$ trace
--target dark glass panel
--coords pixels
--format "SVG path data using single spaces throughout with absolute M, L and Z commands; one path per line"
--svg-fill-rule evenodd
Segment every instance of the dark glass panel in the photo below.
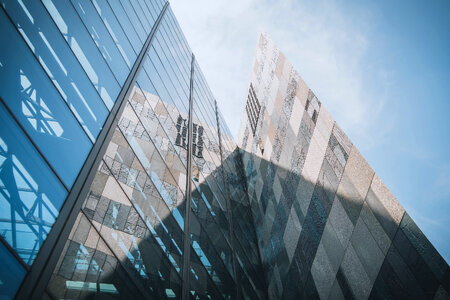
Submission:
M 49 13 L 58 27 L 61 33 L 67 41 L 72 50 L 83 67 L 90 79 L 97 89 L 104 100 L 107 107 L 111 109 L 120 91 L 120 87 L 116 79 L 103 58 L 86 29 L 80 24 L 80 20 L 72 6 L 60 1 L 44 0 L 43 2 Z
M 67 187 L 71 187 L 92 145 L 85 133 L 81 128 L 68 108 L 44 73 L 41 67 L 29 51 L 21 38 L 2 12 L 0 14 L 0 39 L 8 42 L 8 47 L 0 48 L 0 78 L 2 82 L 0 96 L 55 170 Z
M 73 5 L 84 23 L 91 36 L 101 53 L 103 57 L 113 72 L 119 83 L 122 86 L 128 75 L 130 70 L 105 26 L 99 17 L 91 1 L 85 0 L 72 0 Z
M 93 142 L 95 140 L 102 127 L 108 111 L 102 100 L 64 39 L 59 33 L 57 28 L 40 2 L 36 1 L 3 1 L 2 2 L 8 14 L 11 18 L 29 47 L 38 58 L 40 63 L 82 126 Z
M 97 11 L 121 52 L 124 56 L 127 63 L 130 69 L 143 45 L 136 33 L 127 17 L 123 14 L 117 14 L 120 12 L 113 11 L 109 3 L 105 0 L 93 0 L 93 4 Z
M 0 243 L 0 261 L 2 262 L 2 266 L 0 269 L 0 298 L 6 300 L 13 299 L 26 273 L 25 269 L 24 269 L 8 250 Z
M 0 103 L 0 118 L 2 122 L 0 129 L 0 232 L 3 237 L 26 263 L 31 264 L 56 219 L 59 210 L 66 196 L 66 191 L 29 141 L 3 106 Z

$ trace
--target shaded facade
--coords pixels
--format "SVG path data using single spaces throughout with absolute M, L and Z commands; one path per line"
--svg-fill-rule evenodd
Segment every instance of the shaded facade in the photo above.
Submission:
M 265 289 L 256 238 L 247 198 L 244 175 L 240 170 L 240 155 L 197 63 L 167 2 L 138 0 L 122 1 L 46 1 L 3 2 L 0 13 L 1 39 L 11 44 L 0 49 L 0 71 L 3 82 L 0 92 L 1 136 L 1 260 L 7 262 L 0 272 L 0 296 L 6 299 L 117 299 L 156 299 L 189 297 L 205 299 L 265 298 Z
M 267 36 L 262 35 L 259 40 L 254 59 L 246 108 L 252 108 L 243 112 L 239 139 L 248 186 L 248 193 L 251 204 L 269 298 L 274 299 L 344 299 L 448 299 L 450 288 L 450 273 L 448 265 L 431 244 L 376 174 L 280 51 Z
M 239 149 L 235 143 L 195 58 L 167 2 L 162 0 L 0 1 L 0 38 L 9 45 L 0 49 L 0 209 L 0 255 L 3 265 L 0 271 L 0 299 L 278 299 L 346 297 L 358 298 L 417 295 L 421 297 L 448 296 L 449 268 L 335 123 L 318 100 L 271 42 L 264 35 L 259 43 L 243 118 Z

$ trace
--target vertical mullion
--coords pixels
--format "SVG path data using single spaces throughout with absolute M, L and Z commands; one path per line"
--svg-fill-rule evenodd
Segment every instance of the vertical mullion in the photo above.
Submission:
M 189 100 L 188 125 L 187 169 L 186 176 L 186 191 L 185 195 L 186 199 L 186 210 L 184 222 L 184 238 L 183 261 L 183 267 L 182 298 L 183 300 L 187 300 L 191 297 L 189 296 L 190 290 L 190 245 L 191 241 L 190 234 L 191 201 L 192 177 L 191 179 L 192 167 L 192 140 L 193 122 L 192 117 L 193 111 L 193 87 L 194 67 L 195 57 L 192 53 L 191 66 Z

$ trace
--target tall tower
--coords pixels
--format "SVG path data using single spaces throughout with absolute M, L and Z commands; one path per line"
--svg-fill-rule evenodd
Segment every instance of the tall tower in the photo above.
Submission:
M 427 239 L 337 124 L 325 108 L 274 44 L 266 35 L 261 35 L 254 58 L 247 101 L 242 117 L 239 140 L 247 179 L 249 194 L 268 292 L 270 299 L 399 299 L 403 298 L 436 299 L 448 299 L 450 288 L 450 273 L 449 266 Z

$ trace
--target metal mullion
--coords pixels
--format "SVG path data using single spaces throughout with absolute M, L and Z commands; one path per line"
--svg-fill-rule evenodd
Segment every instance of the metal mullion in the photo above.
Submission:
M 164 127 L 161 123 L 158 116 L 157 115 L 158 122 L 161 126 L 162 130 L 163 130 L 167 137 L 169 137 L 169 136 L 166 131 Z M 144 123 L 141 121 L 139 116 L 132 105 L 131 104 L 132 109 L 135 113 L 142 124 Z M 179 153 L 177 151 L 177 154 L 184 166 L 183 160 L 181 158 Z M 172 118 L 169 113 L 169 117 L 173 124 L 175 124 Z M 176 150 L 176 144 L 175 146 L 171 140 L 172 147 L 173 146 Z M 146 130 L 148 134 L 148 132 L 147 129 L 146 129 L 144 125 L 144 130 Z M 144 98 L 145 97 L 147 102 L 148 102 L 146 97 L 144 94 Z M 203 172 L 201 172 L 203 177 L 204 177 Z M 150 107 L 154 113 L 153 108 Z M 142 90 L 139 85 L 137 86 Z M 217 198 L 216 201 L 218 201 Z M 195 164 L 195 159 L 194 162 Z M 169 139 L 170 141 L 170 138 Z M 217 186 L 217 183 L 216 184 Z M 208 185 L 209 187 L 209 184 Z
M 156 39 L 158 43 L 159 46 L 163 51 L 164 56 L 169 63 L 170 67 L 172 70 L 176 79 L 180 84 L 180 86 L 184 87 L 189 85 L 189 84 L 183 76 L 179 77 L 179 70 L 177 73 L 174 69 L 174 68 L 170 62 L 169 58 L 173 58 L 172 60 L 176 65 L 178 67 L 176 59 L 177 59 L 168 46 L 164 38 L 161 30 L 159 31 L 160 35 L 160 39 L 157 37 Z M 168 51 L 164 51 L 165 48 L 168 49 L 172 57 L 169 56 L 165 53 Z M 186 97 L 187 96 L 189 95 L 184 91 L 183 91 Z M 164 47 L 162 42 L 161 41 L 161 39 L 164 43 Z M 181 72 L 181 68 L 177 68 L 180 70 Z
M 106 26 L 104 19 L 106 19 L 106 17 L 102 17 L 97 9 L 95 4 L 93 3 L 92 3 L 94 7 L 96 13 L 108 32 L 112 40 L 116 46 L 119 52 L 123 58 L 125 62 L 125 64 L 127 59 L 124 55 L 118 46 L 117 42 L 119 42 L 119 38 L 118 37 L 114 38 L 112 33 L 113 29 L 111 26 Z M 114 11 L 110 8 L 112 14 L 116 20 L 119 27 L 122 32 L 128 41 L 133 52 L 136 55 L 135 49 L 132 47 L 131 42 L 122 27 L 120 23 L 115 15 Z M 123 52 L 125 52 L 125 49 L 123 49 Z M 110 27 L 111 31 L 109 29 Z
M 99 135 L 74 183 L 70 192 L 60 211 L 59 216 L 53 225 L 52 229 L 43 244 L 37 256 L 33 265 L 23 281 L 20 290 L 14 299 L 40 299 L 46 288 L 49 280 L 58 260 L 71 229 L 76 219 L 77 214 L 80 209 L 84 199 L 88 193 L 98 167 L 114 132 L 115 126 L 125 106 L 126 100 L 130 94 L 138 73 L 142 67 L 145 55 L 148 51 L 156 31 L 169 5 L 167 2 L 163 9 L 160 13 L 128 76 L 110 112 Z
M 193 52 L 192 51 L 190 48 L 188 43 L 180 27 L 178 22 L 177 22 L 172 10 L 170 10 L 168 16 L 169 16 L 168 19 L 170 19 L 172 24 L 174 25 L 173 27 L 175 30 L 177 35 L 182 43 L 184 49 L 188 51 L 187 52 L 188 55 Z
M 136 8 L 132 1 L 134 0 L 131 0 L 129 2 L 129 3 L 134 11 L 139 21 L 140 19 L 141 23 L 142 27 L 143 25 L 144 32 L 146 32 L 146 28 L 144 26 L 145 21 L 147 22 L 151 30 L 153 19 L 152 22 L 150 22 L 146 15 L 147 15 L 140 4 L 137 0 L 135 0 L 138 6 L 139 6 L 143 16 L 144 16 L 144 18 L 141 22 L 141 18 L 137 11 L 140 10 Z
M 192 169 L 192 139 L 193 123 L 192 119 L 193 99 L 193 87 L 194 65 L 195 57 L 192 53 L 191 62 L 190 91 L 189 96 L 188 140 L 187 161 L 186 186 L 186 190 L 185 194 L 186 198 L 186 209 L 184 223 L 184 240 L 182 278 L 183 278 L 182 287 L 182 300 L 190 300 L 190 254 L 191 242 L 190 229 L 191 207 Z
M 187 58 L 191 55 L 192 51 L 189 47 L 187 42 L 184 36 L 181 31 L 181 29 L 178 23 L 174 21 L 174 16 L 172 19 L 172 14 L 174 13 L 170 9 L 169 13 L 165 19 L 168 20 L 169 28 L 171 24 L 172 26 L 173 35 L 178 38 L 179 41 L 181 46 L 180 48 L 184 51 L 187 57 Z
M 156 72 L 156 73 L 160 80 L 163 86 L 171 100 L 173 105 L 176 106 L 176 104 L 170 92 L 160 74 L 162 71 L 158 71 L 158 70 L 155 65 L 149 54 L 147 54 L 149 61 L 152 65 Z M 155 47 L 152 47 L 155 52 L 155 56 L 156 55 L 158 60 L 161 62 L 158 54 L 154 48 Z M 183 102 L 181 101 L 182 106 L 186 109 L 186 108 Z M 151 79 L 151 77 L 149 77 L 151 82 L 153 83 L 153 81 Z M 164 69 L 164 65 L 161 63 L 161 64 Z M 168 75 L 169 79 L 170 81 L 170 77 Z M 162 98 L 159 99 L 163 100 Z M 157 90 L 156 87 L 155 90 Z M 172 81 L 171 83 L 173 84 Z
M 182 81 L 178 78 L 177 73 L 174 69 L 171 63 L 159 41 L 158 37 L 156 37 L 156 39 L 155 43 L 158 43 L 158 45 L 162 51 L 161 55 L 158 54 L 158 52 L 154 46 L 153 47 L 155 50 L 156 54 L 158 57 L 166 72 L 169 79 L 174 87 L 174 89 L 178 95 L 179 97 L 181 93 L 179 93 L 175 83 L 179 83 L 178 86 L 185 87 L 182 85 L 183 81 Z M 169 66 L 167 68 L 164 64 L 162 58 L 163 54 Z M 183 95 L 188 97 L 189 96 L 182 88 L 183 92 Z M 174 77 L 170 76 L 169 70 L 172 70 Z M 176 80 L 177 82 L 173 81 Z
M 152 17 L 153 18 L 155 17 L 154 14 L 156 11 L 157 10 L 152 11 L 148 4 L 148 1 L 143 0 L 143 2 L 147 8 L 147 9 Z
M 205 271 L 205 273 L 211 281 L 218 292 L 219 291 L 211 277 L 206 268 L 203 264 L 199 258 L 199 261 L 201 266 Z M 183 227 L 185 227 L 182 231 L 186 237 L 186 225 Z M 183 251 L 183 267 L 184 265 L 184 260 L 186 256 L 184 254 L 185 252 Z M 204 227 L 199 221 L 199 223 L 202 229 Z M 187 258 L 189 261 L 190 263 L 190 254 Z M 133 149 L 130 145 L 130 147 L 134 154 L 134 151 Z M 165 206 L 166 205 L 168 207 L 164 200 L 163 202 Z M 148 134 L 148 132 L 146 128 L 144 126 L 144 130 L 146 130 Z M 186 223 L 186 215 L 184 219 L 185 221 L 185 225 Z M 188 138 L 188 146 L 189 144 L 189 136 Z M 140 163 L 139 157 L 136 156 L 139 161 Z M 184 276 L 183 279 L 183 283 L 185 286 L 184 281 Z M 196 255 L 197 257 L 197 255 L 194 251 L 194 255 Z M 170 116 L 171 121 L 173 122 L 173 121 Z M 180 191 L 184 191 L 181 189 L 180 187 Z M 188 268 L 188 269 L 190 273 L 190 268 Z M 187 157 L 188 160 L 189 156 L 189 154 Z M 190 131 L 192 134 L 192 129 Z M 170 173 L 170 169 L 168 167 L 169 171 Z M 186 196 L 187 194 L 185 193 L 184 195 Z M 191 246 L 189 242 L 189 247 Z M 138 118 L 140 121 L 139 115 Z M 186 172 L 187 174 L 188 177 L 188 172 Z M 121 132 L 123 134 L 121 130 L 119 129 Z M 190 198 L 190 194 L 189 192 L 189 196 Z M 186 207 L 186 211 L 188 211 L 187 209 Z M 135 114 L 137 115 L 136 111 Z M 162 128 L 164 129 L 163 125 Z M 151 177 L 150 180 L 152 180 Z M 206 232 L 204 229 L 203 230 Z M 189 236 L 190 238 L 190 233 Z M 150 81 L 151 83 L 151 80 Z M 134 112 L 134 109 L 133 110 Z M 159 118 L 158 119 L 159 121 Z M 142 124 L 142 121 L 141 122 Z M 128 144 L 128 141 L 127 142 Z M 162 197 L 161 198 L 162 200 Z M 178 226 L 178 223 L 177 224 Z M 186 241 L 186 238 L 185 239 Z
M 153 139 L 146 129 L 142 124 L 142 123 L 136 113 L 134 112 L 139 121 L 143 127 L 145 131 L 149 136 L 151 141 L 163 163 L 164 163 L 169 173 L 174 181 L 175 181 L 175 179 L 172 173 L 165 160 L 161 154 L 160 151 L 161 151 L 156 145 L 153 140 Z M 143 168 L 145 170 L 144 166 L 126 137 L 124 133 L 121 128 L 117 126 L 117 127 L 119 131 L 127 142 L 133 154 L 137 159 Z M 151 177 L 151 174 L 148 174 L 146 170 L 145 172 L 146 174 L 153 184 L 156 186 L 153 181 Z M 158 190 L 158 193 L 165 204 L 165 202 L 162 196 Z M 177 186 L 182 192 L 182 189 L 178 186 L 177 182 Z M 169 206 L 167 206 L 169 211 L 171 211 L 170 210 Z M 163 180 L 160 181 L 164 182 Z
M 188 82 L 189 85 L 190 75 L 190 66 L 189 62 L 190 54 L 188 55 L 182 45 L 182 43 L 171 28 L 168 20 L 165 18 L 162 23 L 161 27 L 167 37 L 167 40 L 169 40 L 174 50 L 177 54 L 176 55 L 182 64 L 183 74 L 188 78 L 186 78 Z

